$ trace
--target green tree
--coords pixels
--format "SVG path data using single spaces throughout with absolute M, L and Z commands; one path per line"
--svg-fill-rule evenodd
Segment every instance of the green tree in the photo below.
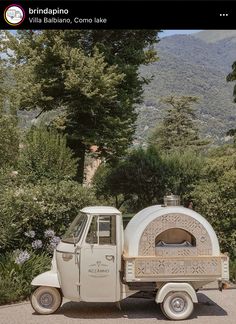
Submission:
M 5 114 L 0 112 L 0 164 L 0 168 L 4 168 L 8 166 L 15 166 L 17 161 L 18 156 L 19 144 L 19 132 L 17 126 L 17 121 L 16 117 L 9 114 Z
M 6 65 L 4 59 L 0 55 L 0 168 L 4 168 L 8 166 L 14 166 L 16 162 L 18 154 L 19 142 L 19 132 L 17 126 L 17 118 L 12 112 L 10 108 L 9 98 L 7 88 L 7 77 L 8 75 Z M 0 31 L 0 49 L 1 47 L 1 41 L 3 36 Z
M 5 92 L 4 81 L 4 75 L 3 62 L 1 58 L 0 59 L 0 113 L 2 113 L 3 109 L 3 105 Z
M 203 158 L 192 151 L 181 152 L 173 151 L 160 155 L 155 147 L 150 147 L 146 149 L 140 148 L 130 152 L 126 159 L 119 163 L 116 167 L 112 167 L 106 164 L 101 166 L 98 170 L 95 176 L 94 181 L 96 192 L 99 197 L 104 196 L 107 200 L 110 197 L 115 197 L 116 205 L 119 208 L 124 202 L 127 207 L 128 211 L 135 211 L 155 203 L 162 203 L 164 195 L 172 193 L 179 195 L 184 199 L 188 197 L 189 191 L 192 191 L 201 176 L 201 172 L 203 165 Z
M 59 118 L 54 122 L 68 134 L 68 142 L 80 159 L 79 164 L 78 179 L 82 181 L 85 151 L 93 144 L 98 145 L 98 152 L 109 160 L 122 155 L 132 141 L 136 116 L 134 105 L 140 101 L 143 83 L 147 81 L 140 78 L 138 72 L 139 66 L 154 60 L 156 55 L 151 46 L 157 41 L 157 31 L 152 30 L 120 31 L 85 31 L 19 31 L 16 36 L 8 33 L 9 42 L 5 45 L 15 53 L 11 61 L 14 67 L 17 84 L 18 101 L 20 109 L 40 109 L 41 113 L 51 110 L 58 110 Z
M 52 129 L 48 130 L 44 127 L 33 127 L 28 133 L 22 147 L 18 165 L 19 169 L 19 176 L 29 182 L 35 183 L 41 180 L 49 179 L 53 181 L 59 181 L 73 178 L 76 174 L 76 169 L 77 161 L 73 156 L 73 152 L 67 145 L 66 137 Z
M 166 189 L 163 180 L 165 172 L 160 156 L 156 149 L 151 147 L 147 149 L 138 148 L 134 150 L 127 156 L 125 160 L 121 161 L 117 166 L 112 168 L 106 165 L 99 168 L 94 179 L 94 184 L 98 195 L 108 196 L 109 195 L 116 198 L 116 204 L 118 208 L 125 202 L 129 201 L 130 211 L 135 211 L 150 205 L 156 202 L 161 202 Z
M 232 137 L 235 144 L 236 144 L 236 129 L 231 129 L 225 134 L 228 136 Z
M 165 181 L 166 193 L 172 193 L 180 196 L 183 202 L 188 196 L 189 192 L 193 190 L 195 186 L 202 177 L 202 169 L 205 163 L 205 158 L 199 154 L 192 150 L 188 149 L 183 152 L 177 150 L 173 150 L 167 153 L 163 153 L 162 156 L 163 165 L 165 165 Z
M 156 128 L 153 133 L 150 137 L 149 142 L 164 151 L 173 149 L 184 150 L 187 148 L 197 149 L 200 146 L 204 145 L 208 142 L 200 140 L 198 132 L 199 132 L 196 122 L 196 116 L 191 105 L 197 102 L 197 98 L 190 96 L 183 96 L 179 97 L 175 96 L 171 96 L 162 100 L 165 105 L 166 103 L 169 107 L 163 120 Z
M 232 72 L 228 74 L 226 79 L 228 82 L 231 81 L 236 81 L 236 61 L 235 61 L 232 66 Z M 236 102 L 236 86 L 235 84 L 233 94 L 234 98 L 234 102 Z
M 235 61 L 232 66 L 232 72 L 228 74 L 226 79 L 227 79 L 228 83 L 230 81 L 236 81 L 236 61 Z M 225 135 L 234 137 L 234 141 L 236 144 L 236 129 L 230 129 L 227 133 L 227 134 Z M 236 86 L 235 84 L 233 93 L 234 99 L 235 104 L 236 102 Z
M 235 209 L 236 193 L 236 148 L 232 145 L 226 145 L 211 151 L 203 169 L 203 176 L 190 195 L 194 202 L 197 211 L 208 219 L 216 231 L 223 251 L 230 252 L 231 256 L 235 258 L 236 254 L 236 213 Z

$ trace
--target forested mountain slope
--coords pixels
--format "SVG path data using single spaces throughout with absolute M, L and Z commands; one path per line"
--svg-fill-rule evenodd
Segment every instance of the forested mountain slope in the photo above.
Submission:
M 197 121 L 202 133 L 206 136 L 211 137 L 214 142 L 221 142 L 225 141 L 225 133 L 231 128 L 235 128 L 236 120 L 236 106 L 233 102 L 232 94 L 234 83 L 226 83 L 226 76 L 231 70 L 231 65 L 236 59 L 236 31 L 204 31 L 190 35 L 176 35 L 163 38 L 157 45 L 157 49 L 159 60 L 151 65 L 142 67 L 141 71 L 141 75 L 145 77 L 153 77 L 152 81 L 145 87 L 143 104 L 137 108 L 139 115 L 137 123 L 137 128 L 136 137 L 138 142 L 145 142 L 149 132 L 158 122 L 162 117 L 165 112 L 165 107 L 160 101 L 161 97 L 175 94 L 178 95 L 193 95 L 199 97 L 199 103 L 196 107 L 198 119 Z

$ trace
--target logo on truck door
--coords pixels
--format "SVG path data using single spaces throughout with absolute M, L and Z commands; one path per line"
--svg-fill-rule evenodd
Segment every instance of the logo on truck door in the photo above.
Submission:
M 103 264 L 101 261 L 97 261 L 97 262 L 88 266 L 88 275 L 92 277 L 105 277 L 109 276 L 110 270 L 109 271 L 109 266 L 107 264 Z

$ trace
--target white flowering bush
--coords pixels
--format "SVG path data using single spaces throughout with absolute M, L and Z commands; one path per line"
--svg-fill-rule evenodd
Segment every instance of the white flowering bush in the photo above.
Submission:
M 0 304 L 12 302 L 24 299 L 30 294 L 32 288 L 30 284 L 34 277 L 50 268 L 52 253 L 59 243 L 60 239 L 71 222 L 77 215 L 79 210 L 87 205 L 98 205 L 93 189 L 84 188 L 77 182 L 72 180 L 76 174 L 77 168 L 77 161 L 73 156 L 73 152 L 66 146 L 66 138 L 52 130 L 40 129 L 33 128 L 24 139 L 14 135 L 9 142 L 9 147 L 4 147 L 0 156 Z M 22 144 L 18 153 L 19 140 Z
M 59 240 L 64 234 L 69 225 L 77 215 L 80 209 L 87 205 L 95 205 L 99 204 L 92 189 L 83 187 L 75 181 L 61 181 L 57 183 L 53 183 L 48 181 L 35 185 L 26 184 L 24 185 L 13 185 L 0 190 L 0 220 L 0 254 L 15 249 L 27 249 L 31 248 L 39 252 L 43 251 L 52 252 Z
M 29 295 L 32 289 L 31 282 L 34 277 L 43 272 L 49 270 L 51 263 L 51 254 L 60 241 L 60 237 L 56 236 L 54 230 L 48 229 L 44 231 L 43 239 L 38 239 L 37 231 L 31 230 L 24 232 L 24 237 L 21 241 L 21 245 L 25 248 L 18 248 L 12 251 L 0 255 L 0 304 L 12 302 L 24 299 Z
M 53 163 L 44 178 L 44 171 L 47 167 L 47 163 L 43 164 L 40 160 L 36 169 L 32 169 L 33 165 L 31 160 L 31 169 L 27 169 L 27 163 L 21 164 L 21 168 L 0 169 L 0 271 L 0 304 L 8 303 L 25 299 L 30 293 L 32 289 L 30 283 L 34 277 L 50 268 L 52 253 L 60 241 L 60 239 L 71 222 L 77 215 L 79 210 L 87 205 L 98 205 L 93 189 L 84 188 L 75 181 L 69 180 L 73 175 L 74 162 L 68 167 L 65 163 L 63 169 L 65 172 L 61 176 L 58 164 L 53 169 Z M 50 157 L 49 150 L 46 157 Z M 55 151 L 54 158 L 57 158 Z
M 42 251 L 39 255 L 33 250 L 22 250 L 18 249 L 4 255 L 0 255 L 0 304 L 3 304 L 12 302 L 22 300 L 28 297 L 31 292 L 33 288 L 31 284 L 32 279 L 39 274 L 50 269 L 51 261 L 51 257 L 46 253 Z

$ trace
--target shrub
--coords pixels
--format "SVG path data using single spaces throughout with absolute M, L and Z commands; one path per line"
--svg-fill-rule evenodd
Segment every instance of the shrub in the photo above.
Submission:
M 183 196 L 195 187 L 194 186 L 200 177 L 203 163 L 203 158 L 197 155 L 194 151 L 188 150 L 184 152 L 172 151 L 160 155 L 158 151 L 155 147 L 150 146 L 146 149 L 140 148 L 131 151 L 129 155 L 114 168 L 106 164 L 99 167 L 93 180 L 97 195 L 107 197 L 112 196 L 116 198 L 117 206 L 121 205 L 126 206 L 129 212 L 136 211 L 153 204 L 163 202 L 163 196 L 168 193 L 173 193 Z
M 21 258 L 22 262 L 19 262 L 19 259 L 21 251 L 15 251 L 2 256 L 0 256 L 0 304 L 8 303 L 25 299 L 31 292 L 33 288 L 31 284 L 32 279 L 39 274 L 50 269 L 51 258 L 45 253 L 38 255 L 33 252 L 34 251 L 25 252 L 25 262 L 22 253 Z M 26 256 L 28 252 L 29 256 Z
M 51 129 L 49 130 L 43 127 L 39 128 L 33 127 L 27 135 L 20 154 L 19 165 L 19 175 L 24 178 L 28 182 L 35 183 L 40 180 L 49 179 L 55 181 L 59 181 L 73 178 L 76 174 L 77 168 L 77 159 L 74 158 L 72 150 L 67 146 L 66 137 L 55 130 Z
M 230 260 L 230 280 L 235 283 L 236 283 L 236 259 L 232 259 L 234 260 Z
M 19 140 L 19 133 L 17 129 L 17 121 L 15 117 L 10 115 L 3 115 L 0 110 L 0 140 L 1 138 L 0 145 L 0 168 L 4 167 L 8 165 L 14 165 L 16 162 L 18 156 Z
M 232 146 L 222 146 L 221 148 L 213 152 L 207 160 L 207 162 L 203 170 L 203 178 L 195 187 L 191 194 L 196 210 L 208 219 L 216 232 L 223 252 L 229 252 L 231 257 L 235 259 L 236 255 L 236 212 L 235 208 L 236 194 L 236 172 L 235 168 L 236 154 L 236 149 Z
M 4 210 L 1 210 L 0 213 L 1 222 L 0 223 L 0 251 L 2 252 L 13 249 L 18 243 L 21 237 L 21 225 L 15 219 L 11 214 L 8 218 L 7 215 L 4 215 Z
M 107 198 L 108 194 L 110 196 L 116 197 L 118 209 L 124 202 L 128 203 L 131 212 L 138 210 L 158 201 L 163 197 L 163 189 L 165 189 L 163 183 L 163 164 L 160 156 L 157 150 L 151 147 L 147 149 L 139 148 L 134 150 L 122 161 L 120 161 L 116 167 L 112 168 L 108 165 L 100 166 L 94 178 L 94 184 L 98 196 L 102 195 Z M 118 202 L 119 198 L 123 201 Z
M 165 165 L 165 180 L 166 192 L 173 193 L 181 196 L 182 198 L 192 190 L 201 177 L 202 169 L 204 165 L 204 158 L 199 154 L 190 149 L 186 149 L 183 153 L 183 151 L 173 150 L 169 152 L 162 155 L 163 164 Z
M 34 230 L 36 234 L 35 240 L 45 240 L 44 236 L 44 232 L 49 229 L 54 230 L 56 236 L 62 236 L 70 223 L 78 213 L 79 210 L 85 206 L 98 204 L 92 189 L 83 187 L 74 181 L 61 181 L 57 183 L 52 183 L 48 181 L 34 186 L 29 184 L 16 187 L 10 187 L 0 191 L 0 202 L 1 206 L 0 213 L 0 217 L 2 221 L 2 230 L 0 230 L 0 240 L 5 242 L 1 252 L 7 251 L 13 245 L 19 248 L 24 248 L 32 244 L 32 240 L 27 238 L 24 233 L 30 230 Z M 4 233 L 4 229 L 8 229 L 9 237 Z M 16 232 L 16 226 L 18 229 Z

